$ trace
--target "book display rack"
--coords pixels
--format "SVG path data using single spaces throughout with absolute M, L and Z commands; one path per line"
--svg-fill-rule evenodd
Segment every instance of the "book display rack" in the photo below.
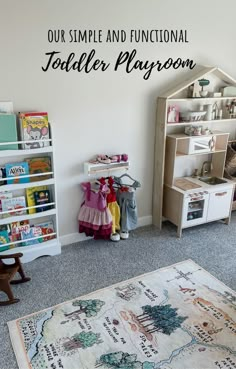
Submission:
M 0 254 L 23 253 L 23 257 L 21 259 L 23 263 L 31 261 L 43 255 L 55 255 L 61 253 L 61 246 L 59 241 L 58 230 L 57 200 L 54 161 L 54 152 L 51 126 L 48 122 L 49 135 L 43 141 L 41 146 L 42 138 L 34 139 L 34 146 L 27 147 L 27 141 L 21 138 L 21 140 L 12 142 L 0 142 L 0 164 L 2 175 L 0 178 Z

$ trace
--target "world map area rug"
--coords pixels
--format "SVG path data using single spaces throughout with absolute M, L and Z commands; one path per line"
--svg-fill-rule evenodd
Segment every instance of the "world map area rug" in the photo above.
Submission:
M 191 260 L 188 260 L 126 281 L 27 316 L 8 323 L 12 343 L 17 360 L 20 369 L 173 369 L 236 369 L 236 293 L 215 278 Z

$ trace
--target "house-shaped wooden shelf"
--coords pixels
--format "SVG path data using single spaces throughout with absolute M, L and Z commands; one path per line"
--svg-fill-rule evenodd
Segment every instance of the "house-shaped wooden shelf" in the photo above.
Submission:
M 220 69 L 216 67 L 203 67 L 196 72 L 192 71 L 190 78 L 185 80 L 163 94 L 157 100 L 157 112 L 155 146 L 154 169 L 153 204 L 153 223 L 161 230 L 163 215 L 163 189 L 165 184 L 173 185 L 174 177 L 180 177 L 189 176 L 194 169 L 199 167 L 204 160 L 209 160 L 200 155 L 187 155 L 180 151 L 187 143 L 182 141 L 189 138 L 185 133 L 185 127 L 189 127 L 193 125 L 202 126 L 202 130 L 216 132 L 217 145 L 211 159 L 214 163 L 216 173 L 222 177 L 228 139 L 236 139 L 236 103 L 234 109 L 234 102 L 236 102 L 236 80 Z M 200 96 L 200 90 L 206 91 L 207 96 Z M 175 160 L 183 160 L 177 166 Z M 165 143 L 172 141 L 170 145 Z M 171 110 L 175 112 L 170 114 Z M 210 108 L 212 110 L 209 115 Z M 191 120 L 195 118 L 199 120 Z

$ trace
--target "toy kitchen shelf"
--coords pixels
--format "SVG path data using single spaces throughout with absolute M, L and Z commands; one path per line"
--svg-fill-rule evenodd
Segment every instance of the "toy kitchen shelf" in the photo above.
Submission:
M 191 175 L 195 168 L 200 166 L 202 161 L 200 157 L 204 157 L 204 161 L 209 160 L 209 156 L 213 156 L 211 158 L 213 169 L 212 174 L 219 177 L 223 177 L 225 158 L 229 133 L 214 131 L 209 135 L 193 136 L 188 136 L 184 134 L 175 134 L 167 135 L 166 140 L 166 160 L 164 182 L 169 185 L 173 185 L 175 178 Z M 208 144 L 212 137 L 215 137 L 215 146 L 213 150 L 210 150 Z M 187 153 L 191 148 L 195 153 Z M 191 144 L 193 140 L 196 144 Z M 202 139 L 203 143 L 200 143 Z M 185 168 L 185 171 L 182 169 Z
M 177 123 L 167 123 L 167 128 L 170 127 L 176 127 L 192 125 L 197 125 L 201 124 L 206 125 L 212 125 L 210 124 L 216 125 L 217 123 L 228 122 L 226 123 L 234 122 L 235 124 L 235 119 L 231 118 L 227 118 L 223 119 L 219 119 L 209 120 L 204 120 L 185 122 L 181 122 L 181 121 Z
M 161 230 L 163 220 L 167 219 L 178 227 L 178 235 L 180 236 L 183 228 L 220 219 L 230 220 L 232 204 L 232 196 L 234 185 L 233 181 L 227 181 L 221 184 L 208 185 L 198 180 L 193 184 L 192 174 L 197 171 L 200 173 L 204 162 L 210 162 L 211 169 L 208 176 L 223 177 L 228 140 L 236 139 L 236 111 L 232 113 L 227 107 L 234 104 L 236 110 L 236 96 L 235 92 L 225 96 L 222 91 L 236 90 L 236 81 L 226 73 L 216 67 L 202 67 L 202 69 L 192 73 L 191 77 L 182 81 L 175 87 L 158 97 L 157 102 L 157 110 L 154 163 L 153 210 L 153 223 Z M 206 130 L 213 133 L 209 135 L 198 135 L 201 141 L 207 140 L 214 136 L 214 149 L 209 150 L 203 142 L 196 142 L 198 136 L 187 136 L 184 132 L 189 125 L 202 126 L 202 132 Z M 199 81 L 207 79 L 210 83 L 204 88 L 208 93 L 208 97 L 201 97 L 194 94 L 190 95 L 190 91 L 196 91 L 199 86 Z M 192 189 L 183 190 L 175 186 L 176 179 L 188 179 L 193 185 Z M 186 118 L 188 113 L 202 112 L 207 111 L 203 119 L 200 113 L 195 120 Z M 218 110 L 216 115 L 212 114 L 209 121 L 208 106 Z M 170 115 L 170 111 L 173 112 L 173 107 L 175 112 L 179 113 L 176 120 L 172 118 L 175 114 Z M 195 204 L 188 206 L 195 197 L 199 199 Z M 193 150 L 194 143 L 202 149 Z M 216 217 L 211 216 L 214 205 Z M 222 96 L 214 96 L 215 92 Z M 220 213 L 219 208 L 225 209 Z
M 97 173 L 114 171 L 115 170 L 121 170 L 126 169 L 127 171 L 130 167 L 130 162 L 128 161 L 122 161 L 118 162 L 115 162 L 107 164 L 101 163 L 97 163 L 85 162 L 84 165 L 84 173 L 89 176 L 90 175 L 94 175 Z
M 49 234 L 21 241 L 11 241 L 7 244 L 0 244 L 0 254 L 24 253 L 21 259 L 23 263 L 29 262 L 41 256 L 48 255 L 52 256 L 61 253 L 61 247 L 59 239 L 58 229 L 57 199 L 54 160 L 54 150 L 52 138 L 43 141 L 45 142 L 49 142 L 49 146 L 33 149 L 1 150 L 2 145 L 12 144 L 13 142 L 7 143 L 0 143 L 0 164 L 2 166 L 7 163 L 14 163 L 24 161 L 25 158 L 34 158 L 48 156 L 50 157 L 51 165 L 51 172 L 40 173 L 36 174 L 37 177 L 41 177 L 40 180 L 24 183 L 2 184 L 0 187 L 0 192 L 10 191 L 14 197 L 26 195 L 25 190 L 32 187 L 45 186 L 49 189 L 51 197 L 51 203 L 45 204 L 48 210 L 37 212 L 37 209 L 42 205 L 24 207 L 21 211 L 26 213 L 24 214 L 17 215 L 17 210 L 5 212 L 1 211 L 0 214 L 0 226 L 9 225 L 14 222 L 19 222 L 29 220 L 30 225 L 38 225 L 33 221 L 37 220 L 37 223 L 42 223 L 52 221 L 54 228 L 54 232 Z M 30 241 L 40 237 L 42 239 L 49 236 L 55 237 L 46 241 L 35 244 L 33 242 L 30 246 Z M 31 180 L 35 175 L 35 174 L 24 175 Z M 25 241 L 29 242 L 29 246 L 19 246 Z M 7 182 L 7 178 L 0 178 L 0 182 Z M 33 207 L 36 211 L 35 213 L 28 213 Z M 20 145 L 26 142 L 18 141 L 14 143 Z M 1 250 L 8 245 L 10 248 L 6 250 Z M 42 143 L 42 140 L 34 140 L 37 142 Z M 15 179 L 24 177 L 15 177 Z M 50 129 L 50 138 L 51 134 L 51 126 Z

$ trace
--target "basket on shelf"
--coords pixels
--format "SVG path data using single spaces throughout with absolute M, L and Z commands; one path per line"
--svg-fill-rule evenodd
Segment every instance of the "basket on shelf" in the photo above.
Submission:
M 202 111 L 196 112 L 190 111 L 188 112 L 180 113 L 180 120 L 183 122 L 193 122 L 202 121 L 204 118 L 206 114 L 206 111 Z

